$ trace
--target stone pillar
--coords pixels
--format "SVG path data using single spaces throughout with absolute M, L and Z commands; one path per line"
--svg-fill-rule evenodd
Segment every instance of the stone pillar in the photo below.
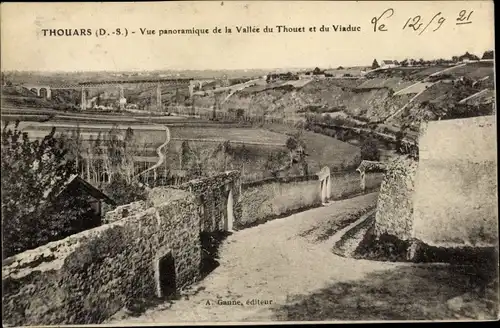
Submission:
M 326 179 L 326 185 L 327 189 L 326 193 L 327 199 L 328 201 L 331 197 L 331 176 L 328 176 Z
M 197 99 L 193 96 L 192 98 L 191 96 L 191 104 L 192 102 L 191 108 L 191 112 L 190 114 L 194 116 L 196 115 L 195 103 L 195 99 Z
M 234 202 L 232 188 L 230 188 L 229 191 L 227 201 L 227 209 L 226 220 L 224 224 L 224 230 L 227 231 L 233 231 L 234 213 Z
M 162 100 L 161 87 L 160 83 L 157 84 L 156 101 L 157 107 L 157 111 L 160 112 L 162 111 Z
M 125 104 L 123 100 L 124 98 L 124 90 L 123 85 L 120 85 L 120 93 L 119 100 L 120 106 L 120 110 L 124 110 Z
M 360 174 L 360 186 L 362 191 L 365 191 L 366 187 L 365 176 L 365 171 L 361 171 Z
M 86 108 L 86 91 L 84 87 L 82 85 L 81 94 L 81 109 L 83 112 Z
M 51 88 L 46 88 L 47 92 L 46 95 L 47 99 L 51 99 Z
M 193 98 L 194 89 L 194 85 L 193 82 L 190 82 L 189 87 L 189 94 L 190 98 Z

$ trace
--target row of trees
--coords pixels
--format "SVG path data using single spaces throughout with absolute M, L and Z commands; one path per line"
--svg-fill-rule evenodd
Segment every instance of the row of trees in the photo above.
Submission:
M 75 165 L 78 171 L 85 180 L 97 186 L 110 183 L 114 177 L 119 175 L 124 178 L 127 183 L 131 183 L 135 175 L 139 173 L 135 164 L 135 157 L 144 154 L 148 149 L 149 145 L 138 139 L 130 127 L 123 134 L 115 124 L 110 130 L 105 133 L 99 132 L 95 138 L 91 134 L 88 139 L 83 139 L 79 126 L 68 135 L 63 133 L 59 136 L 68 146 L 69 151 L 75 161 Z

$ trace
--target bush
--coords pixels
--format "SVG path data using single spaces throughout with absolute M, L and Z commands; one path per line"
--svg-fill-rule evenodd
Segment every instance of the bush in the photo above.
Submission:
M 363 160 L 367 160 L 378 161 L 380 158 L 380 152 L 378 148 L 377 144 L 373 138 L 368 138 L 363 140 L 361 147 L 361 156 Z
M 146 192 L 145 187 L 134 181 L 132 183 L 128 183 L 126 179 L 120 174 L 115 174 L 109 184 L 105 186 L 104 190 L 107 195 L 116 202 L 117 205 L 123 205 L 131 203 L 137 201 L 142 200 L 146 200 L 147 196 Z

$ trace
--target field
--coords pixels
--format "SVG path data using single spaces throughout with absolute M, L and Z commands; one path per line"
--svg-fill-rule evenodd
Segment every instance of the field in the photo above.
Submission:
M 276 154 L 280 151 L 286 151 L 285 144 L 289 134 L 294 132 L 295 128 L 279 125 L 265 126 L 261 128 L 239 127 L 228 124 L 216 124 L 199 122 L 199 125 L 187 126 L 183 124 L 170 126 L 172 145 L 168 147 L 168 160 L 173 168 L 178 168 L 180 140 L 189 140 L 190 147 L 200 150 L 214 149 L 221 142 L 227 140 L 235 144 L 246 145 L 247 156 L 251 156 L 253 165 L 244 165 L 245 174 L 257 178 L 263 178 L 267 159 L 272 154 Z M 355 166 L 359 158 L 359 148 L 349 144 L 324 135 L 306 131 L 303 136 L 306 146 L 307 160 L 310 173 L 318 172 L 323 166 L 328 166 L 334 169 L 341 169 L 347 166 Z M 160 124 L 135 123 L 125 124 L 121 123 L 116 126 L 123 134 L 128 127 L 133 128 L 134 134 L 141 144 L 146 147 L 140 155 L 152 157 L 156 156 L 155 149 L 164 142 L 166 137 L 165 126 Z M 51 127 L 55 126 L 58 132 L 63 132 L 69 136 L 76 128 L 77 124 L 66 122 L 22 122 L 20 128 L 29 133 L 30 137 L 42 138 L 49 133 Z M 97 134 L 109 131 L 114 125 L 107 123 L 80 123 L 79 126 L 83 139 L 96 138 Z M 238 166 L 246 160 L 236 155 L 234 164 Z
M 380 88 L 384 87 L 385 88 L 390 88 L 396 92 L 409 86 L 414 83 L 410 81 L 405 81 L 400 78 L 395 77 L 393 78 L 386 78 L 388 79 L 380 78 L 376 78 L 367 80 L 357 87 L 359 89 Z
M 433 83 L 425 82 L 420 82 L 411 85 L 405 89 L 399 91 L 398 95 L 413 94 L 417 94 L 423 91 L 427 88 L 433 85 Z
M 177 139 L 202 139 L 225 140 L 246 143 L 263 143 L 284 145 L 288 136 L 282 134 L 261 129 L 245 128 L 222 128 L 200 127 L 170 127 L 172 138 Z
M 99 133 L 106 133 L 113 128 L 113 124 L 90 124 L 86 123 L 82 124 L 76 124 L 60 122 L 46 122 L 42 123 L 28 122 L 21 122 L 19 128 L 28 133 L 29 138 L 42 138 L 48 134 L 52 127 L 56 127 L 56 133 L 64 133 L 68 136 L 71 136 L 72 131 L 76 131 L 78 125 L 79 126 L 81 134 L 83 140 L 88 140 L 91 136 L 94 140 Z M 139 143 L 148 147 L 154 149 L 160 145 L 165 141 L 166 135 L 165 128 L 161 125 L 153 125 L 139 124 L 120 124 L 116 126 L 123 135 L 128 127 L 131 127 Z M 154 152 L 149 151 L 146 153 L 156 156 Z
M 492 62 L 476 62 L 472 63 L 468 63 L 467 65 L 445 72 L 456 78 L 457 77 L 465 76 L 472 79 L 480 79 L 489 76 L 493 81 L 494 77 L 494 67 Z
M 328 166 L 332 169 L 335 168 L 337 169 L 351 165 L 355 165 L 359 161 L 360 153 L 360 149 L 357 147 L 345 142 L 340 141 L 334 138 L 309 131 L 304 131 L 303 136 L 306 146 L 307 161 L 311 172 L 318 172 L 323 166 Z M 274 124 L 265 126 L 267 129 L 274 132 L 289 134 L 294 133 L 296 129 L 282 125 Z
M 424 78 L 432 74 L 436 73 L 445 69 L 449 68 L 450 66 L 441 65 L 438 65 L 434 66 L 423 69 L 416 73 L 411 75 L 412 78 L 415 79 Z

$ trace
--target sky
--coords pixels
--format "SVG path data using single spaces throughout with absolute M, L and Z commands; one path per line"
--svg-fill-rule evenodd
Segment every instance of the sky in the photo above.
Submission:
M 1 71 L 19 70 L 32 71 L 121 71 L 231 69 L 256 69 L 283 68 L 357 66 L 371 65 L 373 60 L 414 58 L 418 59 L 449 58 L 469 51 L 479 56 L 486 50 L 494 49 L 494 14 L 492 1 L 361 1 L 357 2 L 343 1 L 259 1 L 243 2 L 198 1 L 194 2 L 89 3 L 1 3 Z M 43 29 L 91 29 L 92 36 L 43 36 Z M 209 29 L 209 35 L 158 35 L 158 30 L 192 28 Z M 242 34 L 236 32 L 236 26 L 253 26 L 262 29 L 266 26 L 274 27 L 273 33 Z M 128 35 L 97 37 L 94 32 L 102 27 L 108 33 L 118 28 L 129 31 Z M 378 22 L 378 27 L 384 24 L 387 32 L 374 31 L 373 20 L 390 8 L 394 9 L 391 18 L 387 12 Z M 359 32 L 333 32 L 333 25 L 349 25 L 361 27 Z M 421 28 L 414 32 L 410 26 L 403 28 L 407 20 L 420 14 Z M 301 28 L 307 31 L 298 33 L 277 33 L 276 25 Z M 233 34 L 214 34 L 213 29 L 217 27 L 224 30 L 224 26 L 231 27 Z M 155 35 L 141 35 L 140 28 L 155 30 Z M 455 25 L 461 12 L 465 22 L 470 24 Z M 330 27 L 330 32 L 318 32 L 322 25 Z M 309 32 L 309 28 L 316 26 L 316 32 Z M 440 21 L 442 26 L 434 31 Z M 419 34 L 429 22 L 427 29 Z

